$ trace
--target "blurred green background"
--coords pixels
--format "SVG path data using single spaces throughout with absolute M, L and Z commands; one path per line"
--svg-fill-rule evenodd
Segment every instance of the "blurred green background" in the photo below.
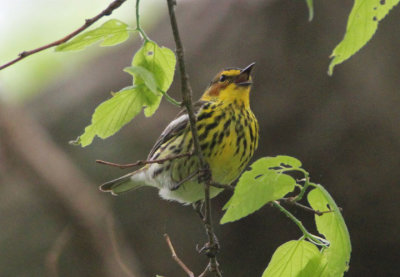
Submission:
M 399 232 L 400 128 L 399 53 L 400 37 L 393 35 L 399 31 L 400 9 L 396 7 L 380 25 L 377 34 L 360 53 L 336 68 L 333 77 L 327 76 L 330 52 L 344 35 L 346 20 L 352 5 L 349 1 L 320 1 L 316 3 L 314 20 L 310 23 L 304 1 L 282 0 L 224 0 L 218 1 L 204 0 L 200 1 L 178 1 L 177 15 L 185 50 L 186 61 L 196 100 L 200 96 L 210 80 L 221 68 L 235 66 L 241 67 L 255 61 L 255 82 L 251 97 L 252 108 L 260 123 L 260 144 L 254 158 L 282 154 L 294 156 L 301 160 L 315 182 L 323 184 L 341 207 L 350 232 L 353 248 L 348 276 L 398 276 L 400 272 L 398 264 Z M 95 164 L 96 159 L 125 163 L 144 158 L 162 130 L 179 110 L 164 100 L 156 114 L 147 120 L 142 114 L 113 137 L 103 141 L 98 139 L 88 148 L 72 147 L 67 142 L 81 134 L 96 106 L 109 97 L 109 93 L 129 85 L 131 77 L 122 71 L 141 44 L 135 33 L 128 42 L 112 48 L 91 47 L 83 52 L 55 53 L 51 50 L 32 56 L 0 72 L 0 276 L 154 276 L 158 274 L 168 277 L 186 276 L 172 259 L 163 237 L 164 232 L 169 234 L 178 254 L 194 272 L 200 273 L 208 261 L 195 251 L 196 244 L 202 245 L 206 240 L 202 225 L 191 208 L 161 200 L 154 189 L 146 188 L 118 197 L 99 193 L 98 184 L 127 172 Z M 220 262 L 225 276 L 261 276 L 275 249 L 284 242 L 302 236 L 296 226 L 278 211 L 268 206 L 240 221 L 221 226 L 217 224 L 222 215 L 221 208 L 231 194 L 227 191 L 213 200 L 215 228 L 221 244 Z M 92 17 L 105 8 L 111 1 L 40 1 L 5 1 L 0 12 L 0 64 L 12 59 L 21 51 L 31 49 L 60 38 L 80 26 L 85 18 Z M 158 43 L 174 49 L 165 0 L 143 1 L 143 25 L 150 37 Z M 121 19 L 134 26 L 134 1 L 128 1 L 109 18 Z M 297 209 L 290 209 L 312 229 L 311 216 Z M 179 100 L 179 82 L 175 82 L 169 92 Z

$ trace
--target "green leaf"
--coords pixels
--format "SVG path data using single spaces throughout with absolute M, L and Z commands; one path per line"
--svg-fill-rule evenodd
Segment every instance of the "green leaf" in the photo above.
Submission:
M 175 70 L 176 60 L 175 55 L 173 51 L 167 48 L 163 47 L 159 47 L 155 42 L 151 41 L 147 41 L 139 51 L 135 55 L 132 61 L 132 66 L 138 66 L 148 70 L 153 73 L 155 79 L 158 87 L 161 91 L 166 92 L 169 88 L 173 80 Z
M 149 117 L 153 115 L 158 108 L 161 102 L 162 96 L 161 94 L 156 95 L 149 90 L 147 89 L 146 88 L 145 93 L 146 105 L 143 106 L 147 106 L 144 109 L 144 115 L 147 117 Z
M 297 159 L 293 157 L 289 156 L 281 155 L 279 155 L 275 157 L 269 157 L 263 158 L 263 167 L 264 165 L 266 169 L 272 169 L 277 170 L 286 168 L 299 169 L 302 165 L 302 163 Z M 221 210 L 226 210 L 230 204 L 232 200 L 232 197 L 224 206 Z
M 132 67 L 141 68 L 141 73 L 132 71 L 134 78 L 134 84 L 139 85 L 145 84 L 148 90 L 152 91 L 157 94 L 149 98 L 151 104 L 145 108 L 144 113 L 147 117 L 151 116 L 158 108 L 161 101 L 162 95 L 154 90 L 154 87 L 150 76 L 145 77 L 144 70 L 146 70 L 152 74 L 157 85 L 157 89 L 163 92 L 167 91 L 172 83 L 174 75 L 176 63 L 176 58 L 174 52 L 168 48 L 164 47 L 159 47 L 154 41 L 146 41 L 142 47 L 138 51 L 135 55 L 132 61 Z
M 343 40 L 336 46 L 331 55 L 333 58 L 329 66 L 328 74 L 332 75 L 334 67 L 339 64 L 348 59 L 364 46 L 372 37 L 376 31 L 378 24 L 388 13 L 394 6 L 398 4 L 399 0 L 355 0 L 355 2 L 349 17 L 347 24 L 346 32 Z
M 146 68 L 139 66 L 130 66 L 132 67 L 128 67 L 124 68 L 124 71 L 130 74 L 134 77 L 134 84 L 138 85 L 143 84 L 151 91 L 157 95 L 158 94 L 157 87 L 157 83 L 152 72 L 148 71 Z
M 326 277 L 331 277 L 343 276 L 344 272 L 348 269 L 350 258 L 351 248 L 350 237 L 346 225 L 338 207 L 328 192 L 320 185 L 316 185 L 316 188 L 309 192 L 308 196 L 308 200 L 311 206 L 314 210 L 325 211 L 329 209 L 331 213 L 325 213 L 321 216 L 315 215 L 316 225 L 319 233 L 323 234 L 330 243 L 330 247 L 323 249 L 323 256 L 324 264 L 321 268 L 321 273 L 319 276 Z
M 312 21 L 314 15 L 313 0 L 306 0 L 306 2 L 309 12 L 309 21 Z
M 322 256 L 317 247 L 313 244 L 304 240 L 292 240 L 278 247 L 273 255 L 271 261 L 261 277 L 300 277 L 319 276 L 315 273 L 318 272 Z
M 71 40 L 56 47 L 54 51 L 62 51 L 81 50 L 101 40 L 103 40 L 100 46 L 112 46 L 123 42 L 128 39 L 129 36 L 128 25 L 123 22 L 116 19 L 111 19 L 103 24 L 99 27 L 95 29 L 85 32 L 77 36 Z
M 285 156 L 279 156 L 275 157 L 270 157 L 262 158 L 253 163 L 250 170 L 242 174 L 236 187 L 233 195 L 226 205 L 227 210 L 221 220 L 221 224 L 238 220 L 256 211 L 269 202 L 282 198 L 285 195 L 293 190 L 296 182 L 293 178 L 288 175 L 279 172 L 269 168 L 281 167 L 281 163 L 285 163 L 299 165 L 300 162 L 293 158 Z
M 151 41 L 147 41 L 137 52 L 134 57 L 132 62 L 132 66 L 124 69 L 133 76 L 133 86 L 123 89 L 117 93 L 110 99 L 104 102 L 97 107 L 93 115 L 91 124 L 85 128 L 84 134 L 79 137 L 73 144 L 79 144 L 83 147 L 90 145 L 96 135 L 101 138 L 106 138 L 114 134 L 130 121 L 144 108 L 144 114 L 148 117 L 152 115 L 158 109 L 163 95 L 158 91 L 166 91 L 172 83 L 174 74 L 176 61 L 174 53 L 169 48 L 160 47 L 155 43 Z
M 145 110 L 148 114 L 154 112 L 155 106 L 158 107 L 159 103 L 159 96 L 155 96 L 152 92 L 147 89 L 140 89 L 137 87 L 127 87 L 118 92 L 110 99 L 100 104 L 96 109 L 92 117 L 91 124 L 85 128 L 84 132 L 73 144 L 79 144 L 84 147 L 92 143 L 93 140 L 96 135 L 103 139 L 115 134 L 121 128 L 135 117 L 141 110 L 143 106 L 146 106 Z
M 296 169 L 300 168 L 302 165 L 302 163 L 297 159 L 291 156 L 279 155 L 280 156 L 272 157 L 271 156 L 270 161 L 274 163 L 279 164 L 279 166 L 283 166 L 281 165 L 292 167 L 290 168 Z

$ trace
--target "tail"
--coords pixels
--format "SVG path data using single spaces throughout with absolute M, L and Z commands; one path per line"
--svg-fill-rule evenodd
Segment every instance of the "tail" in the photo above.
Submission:
M 100 190 L 104 192 L 109 192 L 113 194 L 113 195 L 117 195 L 131 190 L 134 190 L 146 185 L 144 175 L 144 169 L 140 169 L 136 171 L 125 175 L 116 179 L 107 182 L 103 184 L 99 187 Z

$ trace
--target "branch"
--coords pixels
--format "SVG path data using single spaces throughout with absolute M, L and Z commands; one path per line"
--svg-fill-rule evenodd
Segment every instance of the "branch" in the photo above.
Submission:
M 70 226 L 66 226 L 63 230 L 58 236 L 51 247 L 46 256 L 45 262 L 45 266 L 47 274 L 46 275 L 48 276 L 57 277 L 59 276 L 58 265 L 58 261 L 60 256 L 68 241 L 70 240 L 72 231 Z
M 199 141 L 198 135 L 196 127 L 196 118 L 194 114 L 193 106 L 192 101 L 192 90 L 186 70 L 184 59 L 184 53 L 182 43 L 180 37 L 176 19 L 175 15 L 174 6 L 177 3 L 173 0 L 167 0 L 170 19 L 174 38 L 176 46 L 176 51 L 178 62 L 181 78 L 181 92 L 183 100 L 182 104 L 184 105 L 188 113 L 190 125 L 194 143 L 195 154 L 199 157 L 200 163 L 200 168 L 206 168 L 207 166 L 201 151 Z
M 169 15 L 174 38 L 176 46 L 176 51 L 179 67 L 181 78 L 181 89 L 183 104 L 187 109 L 194 146 L 194 153 L 199 157 L 199 170 L 204 173 L 205 179 L 204 189 L 205 191 L 205 217 L 203 221 L 209 241 L 206 245 L 210 251 L 206 253 L 209 257 L 209 263 L 208 265 L 209 271 L 214 272 L 217 276 L 222 277 L 216 257 L 216 253 L 219 248 L 213 229 L 211 215 L 210 186 L 212 178 L 211 173 L 202 153 L 200 148 L 199 139 L 196 127 L 196 118 L 194 114 L 192 102 L 192 90 L 189 82 L 189 78 L 185 67 L 183 46 L 180 37 L 175 14 L 174 7 L 177 1 L 173 0 L 167 0 Z
M 165 239 L 169 248 L 171 252 L 172 257 L 178 264 L 188 275 L 190 277 L 194 277 L 194 273 L 189 269 L 177 255 L 175 251 L 169 236 L 167 235 L 169 234 L 164 234 Z
M 309 207 L 304 205 L 297 202 L 294 197 L 291 197 L 287 198 L 282 198 L 278 200 L 281 202 L 283 202 L 287 204 L 296 206 L 302 209 L 313 213 L 319 216 L 322 216 L 323 214 L 333 212 L 332 210 L 323 211 L 315 210 Z
M 26 51 L 21 52 L 18 57 L 11 61 L 1 66 L 0 65 L 0 70 L 4 69 L 25 58 L 26 57 L 39 52 L 66 42 L 80 33 L 104 16 L 108 16 L 112 14 L 113 11 L 121 6 L 126 0 L 115 0 L 104 10 L 100 13 L 94 17 L 89 19 L 86 19 L 84 24 L 79 28 L 68 35 L 58 40 L 48 44 L 32 50 Z
M 193 153 L 188 152 L 190 153 L 185 153 L 167 157 L 162 159 L 150 160 L 138 160 L 137 162 L 128 164 L 119 164 L 105 161 L 101 160 L 96 160 L 96 163 L 112 166 L 122 168 L 120 169 L 130 168 L 128 167 L 142 166 L 148 164 L 157 163 L 161 164 L 167 161 L 185 157 L 193 155 Z
M 207 273 L 210 269 L 210 265 L 208 265 L 205 269 L 198 277 L 205 277 Z

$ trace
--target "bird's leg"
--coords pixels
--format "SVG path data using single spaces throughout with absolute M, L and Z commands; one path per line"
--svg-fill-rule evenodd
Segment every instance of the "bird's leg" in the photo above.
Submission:
M 181 185 L 188 181 L 189 181 L 197 175 L 198 175 L 200 171 L 196 171 L 184 178 L 174 185 L 175 186 L 169 189 L 172 191 L 179 189 Z
M 208 242 L 202 247 L 201 248 L 197 246 L 196 247 L 197 251 L 202 254 L 204 254 L 209 257 L 215 257 L 216 255 L 219 251 L 220 247 L 218 239 L 215 234 L 213 234 L 214 240 L 214 244 L 212 245 Z M 193 208 L 199 216 L 203 223 L 206 224 L 205 219 L 204 210 L 203 212 L 204 206 L 204 201 L 202 200 L 198 200 L 200 201 L 195 202 L 192 204 Z
M 198 215 L 199 215 L 200 219 L 204 222 L 205 217 L 204 214 L 203 210 L 204 206 L 204 201 L 202 200 L 198 200 L 200 201 L 197 201 L 192 204 L 193 208 Z

